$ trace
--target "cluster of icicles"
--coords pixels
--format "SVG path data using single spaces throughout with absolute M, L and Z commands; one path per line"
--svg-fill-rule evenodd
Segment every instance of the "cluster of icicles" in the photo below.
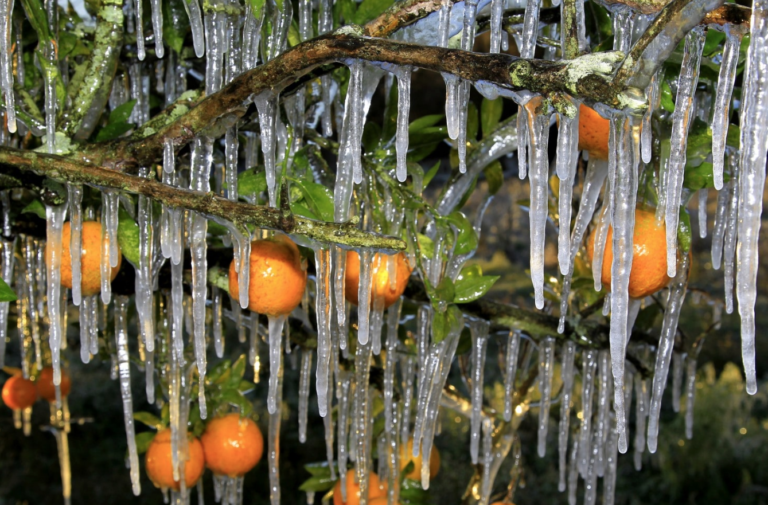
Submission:
M 614 228 L 611 296 L 605 312 L 611 314 L 610 351 L 582 351 L 581 424 L 568 449 L 571 389 L 574 383 L 574 343 L 561 346 L 563 389 L 559 435 L 560 489 L 568 488 L 573 504 L 579 474 L 586 480 L 586 503 L 595 503 L 597 477 L 603 476 L 607 504 L 612 501 L 617 452 L 628 451 L 626 419 L 632 393 L 636 391 L 636 466 L 646 443 L 651 453 L 656 450 L 659 414 L 670 364 L 674 363 L 675 407 L 679 406 L 683 367 L 687 370 L 686 394 L 693 401 L 696 356 L 673 355 L 674 336 L 687 285 L 687 255 L 678 262 L 676 230 L 681 199 L 688 128 L 694 115 L 709 113 L 695 98 L 705 29 L 697 26 L 687 36 L 673 119 L 671 154 L 660 175 L 658 218 L 667 222 L 670 283 L 652 383 L 625 369 L 625 354 L 633 323 L 642 303 L 627 296 L 639 169 L 651 159 L 651 113 L 658 106 L 660 77 L 656 75 L 647 91 L 650 107 L 641 120 L 615 112 L 611 119 L 610 160 L 590 162 L 574 227 L 560 226 L 558 262 L 564 278 L 561 331 L 565 322 L 574 259 L 604 188 L 594 263 L 595 287 L 601 288 L 602 252 L 609 225 Z M 379 443 L 378 471 L 391 482 L 398 478 L 398 446 L 413 437 L 414 453 L 430 454 L 443 390 L 464 322 L 451 329 L 444 341 L 430 342 L 431 307 L 419 309 L 416 357 L 405 354 L 397 337 L 399 302 L 385 314 L 380 300 L 370 301 L 371 251 L 362 251 L 357 336 L 354 373 L 338 367 L 339 353 L 348 354 L 349 306 L 344 303 L 344 250 L 316 246 L 317 405 L 324 420 L 329 466 L 344 470 L 351 459 L 365 501 L 369 470 L 373 469 L 370 362 L 385 346 L 384 378 L 385 430 Z M 204 382 L 207 364 L 206 310 L 213 310 L 212 338 L 217 356 L 223 355 L 222 317 L 238 320 L 243 341 L 246 327 L 251 327 L 251 364 L 258 369 L 259 320 L 240 311 L 248 305 L 248 269 L 240 266 L 250 253 L 251 233 L 221 221 L 230 231 L 241 291 L 231 310 L 224 310 L 221 290 L 207 287 L 206 216 L 165 207 L 158 221 L 153 219 L 150 199 L 140 195 L 136 215 L 140 234 L 135 297 L 148 399 L 154 401 L 154 374 L 169 374 L 173 446 L 183 452 L 181 432 L 188 416 L 191 370 L 198 371 L 200 416 L 206 418 Z M 65 345 L 67 291 L 60 286 L 61 229 L 69 212 L 73 276 L 72 303 L 80 307 L 81 357 L 85 363 L 105 344 L 120 380 L 133 490 L 139 494 L 139 470 L 133 426 L 126 309 L 130 300 L 110 293 L 109 272 L 118 263 L 117 230 L 120 193 L 103 191 L 101 213 L 104 246 L 101 296 L 83 297 L 80 291 L 80 236 L 83 218 L 82 188 L 70 184 L 68 205 L 46 208 L 48 259 L 41 244 L 29 238 L 3 244 L 2 277 L 16 288 L 19 334 L 24 363 L 41 360 L 41 329 L 47 325 L 55 385 L 60 382 L 60 351 Z M 733 284 L 742 321 L 743 356 L 749 394 L 756 391 L 754 335 L 758 237 L 765 174 L 768 85 L 768 2 L 760 0 L 753 5 L 751 36 L 741 102 L 741 151 L 726 152 L 725 140 L 741 32 L 738 27 L 725 25 L 726 41 L 714 104 L 712 163 L 719 192 L 712 253 L 714 267 L 725 266 L 727 313 L 733 310 Z M 256 166 L 260 144 L 270 205 L 275 205 L 278 158 L 298 148 L 308 119 L 305 115 L 306 92 L 319 97 L 322 107 L 309 126 L 321 125 L 324 135 L 333 134 L 332 108 L 336 110 L 340 144 L 334 199 L 334 220 L 349 220 L 353 185 L 362 183 L 361 138 L 368 109 L 384 70 L 362 61 L 349 61 L 350 82 L 343 107 L 336 83 L 327 75 L 284 101 L 285 112 L 296 134 L 291 141 L 281 120 L 279 92 L 273 90 L 254 97 L 262 135 L 242 131 L 246 166 Z M 196 0 L 186 1 L 197 57 L 206 56 L 205 93 L 214 93 L 237 75 L 277 56 L 286 48 L 293 6 L 269 2 L 258 20 L 246 1 L 244 16 L 228 14 L 222 1 L 203 14 Z M 520 175 L 530 179 L 531 272 L 537 308 L 544 306 L 544 241 L 547 218 L 549 115 L 538 115 L 536 96 L 517 92 Z M 224 135 L 224 164 L 214 163 L 215 138 L 197 137 L 192 144 L 188 171 L 178 168 L 172 143 L 164 149 L 162 182 L 207 193 L 213 167 L 215 191 L 237 200 L 237 169 L 241 153 L 236 126 Z M 472 319 L 471 458 L 485 467 L 479 500 L 486 504 L 504 451 L 497 450 L 492 419 L 483 415 L 483 370 L 489 325 Z M 270 318 L 267 339 L 269 350 L 269 470 L 272 504 L 280 503 L 277 442 L 280 428 L 284 318 Z M 477 12 L 489 2 L 466 0 L 461 10 L 449 3 L 427 21 L 438 29 L 401 31 L 403 39 L 447 47 L 449 39 L 461 31 L 461 48 L 472 50 Z M 578 153 L 578 118 L 562 117 L 559 128 L 556 171 L 560 179 L 560 221 L 569 224 Z M 460 172 L 466 172 L 466 121 L 470 83 L 446 74 L 446 117 L 449 137 L 457 143 Z M 129 68 L 129 79 L 116 79 L 109 102 L 111 108 L 136 98 L 132 122 L 147 121 L 150 78 L 141 60 Z M 14 132 L 12 41 L 9 2 L 0 11 L 0 83 L 5 101 L 8 132 Z M 539 455 L 545 453 L 555 351 L 554 337 L 539 343 L 539 385 L 543 399 L 540 406 Z M 411 68 L 398 68 L 397 179 L 405 180 Z M 185 92 L 188 67 L 169 52 L 153 69 L 168 105 Z M 425 272 L 433 286 L 445 275 L 456 276 L 467 257 L 453 258 L 433 230 L 437 258 L 450 257 L 426 261 Z M 615 12 L 615 49 L 626 51 L 632 43 L 633 23 L 647 24 L 651 19 L 622 7 Z M 509 338 L 506 365 L 507 421 L 528 408 L 513 409 L 512 401 L 521 336 L 514 331 Z M 537 39 L 539 3 L 529 1 L 518 43 L 523 57 L 533 57 Z M 300 438 L 304 441 L 313 351 L 304 350 L 301 366 Z M 145 55 L 141 3 L 127 2 L 128 31 L 135 31 L 139 60 Z M 507 43 L 500 30 L 503 1 L 491 1 L 491 49 L 497 52 Z M 46 86 L 46 134 L 49 151 L 54 149 L 55 86 Z M 312 38 L 312 1 L 299 1 L 300 38 Z M 155 295 L 158 271 L 170 258 L 173 285 L 169 296 Z M 151 2 L 156 55 L 163 58 L 161 2 Z M 317 34 L 332 30 L 330 1 L 320 0 Z M 192 297 L 183 296 L 183 256 L 188 248 L 192 267 Z M 439 211 L 453 211 L 463 193 L 458 184 L 442 200 Z M 413 216 L 391 205 L 387 212 L 396 232 Z M 0 304 L 0 358 L 3 362 L 8 302 Z M 114 313 L 114 343 L 97 337 L 105 327 L 110 304 Z M 224 501 L 238 501 L 238 482 L 217 486 Z M 156 352 L 169 353 L 169 367 L 154 371 Z M 506 92 L 486 83 L 476 88 L 490 98 Z M 194 352 L 194 363 L 185 363 L 185 326 Z M 271 16 L 272 34 L 261 42 L 263 16 Z M 393 402 L 398 362 L 402 392 L 400 402 Z M 423 458 L 422 487 L 429 487 L 428 458 Z M 21 250 L 24 261 L 14 270 L 14 248 Z M 397 503 L 398 486 L 389 486 L 389 503 Z M 339 414 L 336 429 L 330 413 L 335 399 Z M 689 402 L 686 433 L 691 434 L 692 410 Z M 579 24 L 584 27 L 582 2 L 577 2 Z M 723 184 L 726 158 L 731 180 Z M 23 70 L 23 60 L 17 60 L 17 80 Z M 161 320 L 154 319 L 158 304 L 163 307 Z M 7 212 L 4 236 L 11 236 Z

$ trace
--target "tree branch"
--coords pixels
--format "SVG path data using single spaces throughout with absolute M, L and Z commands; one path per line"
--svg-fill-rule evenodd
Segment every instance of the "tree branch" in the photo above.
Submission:
M 331 223 L 316 221 L 277 209 L 240 202 L 234 202 L 211 193 L 204 193 L 167 186 L 155 180 L 138 177 L 88 164 L 78 162 L 59 156 L 42 154 L 32 151 L 23 151 L 5 147 L 0 147 L 0 166 L 6 175 L 12 177 L 11 169 L 16 168 L 24 172 L 34 172 L 60 181 L 114 189 L 130 193 L 146 195 L 167 206 L 187 209 L 231 222 L 241 229 L 246 225 L 252 225 L 307 237 L 318 242 L 338 244 L 350 247 L 369 247 L 390 250 L 405 250 L 405 244 L 402 240 L 360 230 L 354 221 L 343 223 Z

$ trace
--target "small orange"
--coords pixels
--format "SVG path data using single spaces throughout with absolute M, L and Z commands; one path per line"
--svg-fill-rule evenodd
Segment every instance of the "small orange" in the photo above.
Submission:
M 52 367 L 46 367 L 41 370 L 36 382 L 37 392 L 40 397 L 52 403 L 56 401 L 55 387 L 53 383 L 53 371 Z M 70 378 L 66 370 L 61 369 L 61 375 L 60 390 L 62 398 L 70 393 L 71 386 Z
M 14 410 L 22 410 L 32 406 L 35 402 L 37 398 L 37 391 L 33 382 L 24 378 L 20 375 L 14 375 L 6 381 L 2 389 L 2 398 L 4 403 L 10 408 Z
M 637 209 L 635 213 L 635 223 L 633 239 L 633 257 L 629 283 L 629 296 L 635 298 L 642 298 L 658 291 L 665 287 L 672 280 L 667 275 L 667 269 L 665 224 L 657 225 L 655 213 L 645 210 Z M 612 244 L 612 227 L 609 227 L 605 246 L 602 270 L 602 283 L 609 291 L 611 284 L 611 272 L 613 257 Z M 588 239 L 587 250 L 589 260 L 592 261 L 596 236 L 595 229 Z
M 174 481 L 173 474 L 171 443 L 171 429 L 163 429 L 156 434 L 149 446 L 145 458 L 147 475 L 157 488 L 180 490 L 180 481 Z M 200 440 L 188 434 L 188 457 L 184 465 L 185 483 L 188 489 L 194 486 L 203 474 L 205 462 L 203 447 Z
M 391 306 L 403 293 L 407 285 L 412 270 L 405 254 L 401 252 L 396 255 L 396 280 L 394 290 L 390 283 L 388 264 L 389 260 L 387 255 L 376 253 L 373 258 L 372 285 L 372 296 L 383 297 L 384 301 L 384 308 Z M 347 251 L 345 278 L 345 297 L 349 302 L 358 305 L 360 269 L 360 258 L 357 252 Z
M 400 469 L 403 470 L 412 460 L 414 467 L 412 471 L 406 475 L 406 478 L 420 481 L 421 477 L 422 456 L 421 453 L 415 457 L 412 455 L 413 445 L 413 439 L 409 439 L 408 443 L 400 448 Z M 430 479 L 435 477 L 439 471 L 441 462 L 439 452 L 433 445 L 430 454 L 429 465 L 430 475 Z
M 262 434 L 257 425 L 249 418 L 241 418 L 238 413 L 231 413 L 224 416 L 215 418 L 209 422 L 201 438 L 202 445 L 204 450 L 206 466 L 216 474 L 234 477 L 243 475 L 252 469 L 261 459 L 263 452 L 264 442 Z
M 579 111 L 579 138 L 578 149 L 588 151 L 591 158 L 606 160 L 608 159 L 608 146 L 610 125 L 610 121 L 599 115 L 594 109 L 582 104 Z
M 86 221 L 82 223 L 81 242 L 81 291 L 83 296 L 90 296 L 100 293 L 101 287 L 102 228 L 100 223 L 93 221 Z M 72 271 L 70 246 L 71 226 L 67 221 L 63 226 L 62 233 L 61 278 L 61 285 L 72 289 Z M 118 248 L 118 262 L 116 267 L 112 268 L 111 280 L 114 280 L 121 266 L 122 258 Z
M 333 497 L 334 505 L 359 505 L 360 501 L 360 492 L 359 485 L 356 481 L 356 475 L 355 470 L 347 470 L 346 481 L 346 501 L 342 501 L 341 484 L 341 479 L 337 481 L 333 491 Z M 369 504 L 372 504 L 372 499 L 384 497 L 386 500 L 386 489 L 375 472 L 370 472 L 369 477 L 369 489 L 368 494 Z
M 297 246 L 291 239 L 282 234 L 270 239 L 258 240 L 251 243 L 249 285 L 249 309 L 256 313 L 274 316 L 289 314 L 301 301 L 306 284 L 307 275 L 301 264 L 301 257 Z M 234 259 L 229 268 L 229 292 L 234 299 L 239 299 L 239 286 Z

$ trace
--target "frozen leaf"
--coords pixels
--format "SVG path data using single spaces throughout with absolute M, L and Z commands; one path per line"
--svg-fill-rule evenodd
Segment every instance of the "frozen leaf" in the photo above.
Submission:
M 489 195 L 495 195 L 503 185 L 503 170 L 501 164 L 498 160 L 495 160 L 483 170 L 488 186 L 488 191 Z
M 39 200 L 35 199 L 22 209 L 21 212 L 22 214 L 27 213 L 35 214 L 42 219 L 46 219 L 46 213 L 45 208 Z
M 142 454 L 146 452 L 155 436 L 157 432 L 151 431 L 139 433 L 135 436 L 136 443 L 137 453 Z
M 490 99 L 484 98 L 481 105 L 481 124 L 483 137 L 486 137 L 496 129 L 501 118 L 503 110 L 503 99 L 499 97 L 491 101 Z
M 138 421 L 153 429 L 159 430 L 163 428 L 163 424 L 160 418 L 148 412 L 141 411 L 139 412 L 135 412 L 133 415 L 134 420 Z
M 2 277 L 0 277 L 0 302 L 9 302 L 16 301 L 17 297 L 15 293 L 11 287 L 4 281 Z
M 455 285 L 454 303 L 467 303 L 476 300 L 486 294 L 500 277 L 498 276 L 483 276 L 475 277 L 473 276 L 458 280 Z
M 99 130 L 95 138 L 95 142 L 104 142 L 115 139 L 119 137 L 134 128 L 135 124 L 127 122 L 138 100 L 130 100 L 119 106 L 110 112 L 108 123 L 106 126 Z
M 118 242 L 123 256 L 131 263 L 135 266 L 139 266 L 139 228 L 135 221 L 130 216 L 121 206 L 119 209 L 118 234 Z

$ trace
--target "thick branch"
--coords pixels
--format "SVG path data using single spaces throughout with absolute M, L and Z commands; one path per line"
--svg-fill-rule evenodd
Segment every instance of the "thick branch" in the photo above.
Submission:
M 142 178 L 88 164 L 79 163 L 63 157 L 1 147 L 0 152 L 0 167 L 8 175 L 13 167 L 22 171 L 38 173 L 56 180 L 120 190 L 130 193 L 146 195 L 167 206 L 187 209 L 229 221 L 241 229 L 246 225 L 282 231 L 289 234 L 301 235 L 322 243 L 333 243 L 351 247 L 368 247 L 392 250 L 404 250 L 405 244 L 400 239 L 364 232 L 357 228 L 354 222 L 344 223 L 329 223 L 316 221 L 276 209 L 232 201 L 210 193 L 203 193 L 166 186 L 156 180 Z

